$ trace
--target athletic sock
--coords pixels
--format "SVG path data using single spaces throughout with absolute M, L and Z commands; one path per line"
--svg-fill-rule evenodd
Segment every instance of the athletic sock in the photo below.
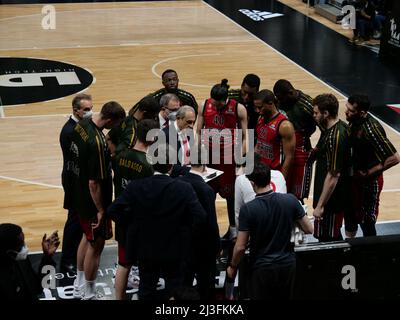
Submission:
M 85 275 L 84 271 L 77 270 L 77 281 L 76 285 L 79 287 L 83 286 L 85 283 Z
M 87 281 L 86 279 L 85 286 L 85 297 L 90 297 L 95 295 L 96 294 L 95 289 L 96 285 L 96 281 L 95 280 L 91 281 Z

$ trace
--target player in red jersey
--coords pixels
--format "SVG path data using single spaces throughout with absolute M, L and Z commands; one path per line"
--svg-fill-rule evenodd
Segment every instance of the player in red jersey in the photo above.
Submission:
M 268 165 L 271 169 L 281 171 L 287 181 L 290 172 L 294 157 L 295 145 L 296 141 L 294 128 L 292 124 L 287 118 L 286 116 L 279 112 L 275 105 L 276 99 L 273 93 L 269 90 L 262 90 L 256 94 L 254 101 L 256 111 L 260 113 L 256 128 L 256 136 L 257 142 L 254 151 L 261 155 L 262 162 Z
M 203 139 L 203 144 L 208 148 L 209 154 L 209 166 L 225 173 L 210 183 L 214 190 L 227 200 L 227 204 L 230 227 L 224 238 L 231 238 L 235 237 L 234 197 L 234 187 L 236 175 L 236 166 L 234 156 L 234 152 L 235 148 L 240 148 L 243 156 L 246 152 L 247 126 L 247 113 L 245 107 L 234 100 L 228 98 L 228 80 L 224 79 L 220 84 L 213 86 L 210 96 L 199 108 L 198 116 L 197 133 L 198 139 Z M 241 128 L 241 143 L 238 135 L 238 128 Z M 219 156 L 215 159 L 218 152 Z

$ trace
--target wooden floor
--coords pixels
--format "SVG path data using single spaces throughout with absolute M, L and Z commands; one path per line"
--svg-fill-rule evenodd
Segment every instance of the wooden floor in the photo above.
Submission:
M 341 23 L 335 23 L 322 16 L 315 12 L 315 9 L 300 0 L 277 0 L 293 9 L 298 11 L 304 15 L 316 21 L 337 32 L 349 39 L 352 39 L 354 35 L 352 29 L 346 29 L 342 27 Z M 371 39 L 365 42 L 365 44 L 376 45 L 374 44 L 379 44 L 380 40 Z
M 199 102 L 208 97 L 211 86 L 226 77 L 233 87 L 239 87 L 243 76 L 248 73 L 257 73 L 262 79 L 261 87 L 271 89 L 277 79 L 288 78 L 296 87 L 313 96 L 327 91 L 336 95 L 341 103 L 341 115 L 343 119 L 344 97 L 302 69 L 261 42 L 201 1 L 177 1 L 179 2 L 55 4 L 57 21 L 56 30 L 45 31 L 41 27 L 41 5 L 0 5 L 0 56 L 21 57 L 31 57 L 68 62 L 90 70 L 97 80 L 85 91 L 93 95 L 95 112 L 99 110 L 106 101 L 115 100 L 121 103 L 127 110 L 144 95 L 161 87 L 160 74 L 169 67 L 178 70 L 181 87 L 193 93 Z M 59 133 L 70 112 L 72 95 L 58 100 L 47 102 L 4 107 L 5 117 L 0 120 L 0 222 L 12 222 L 20 225 L 24 228 L 28 244 L 33 251 L 39 249 L 41 236 L 56 229 L 62 234 L 66 213 L 62 208 L 63 192 L 60 186 L 60 174 L 62 166 L 62 156 L 58 141 Z M 381 198 L 381 211 L 380 220 L 400 219 L 400 212 L 397 207 L 399 200 L 400 165 L 385 174 L 384 192 Z M 217 205 L 221 233 L 225 232 L 227 224 L 224 202 L 220 200 Z M 385 125 L 388 136 L 399 150 L 400 136 Z M 312 140 L 315 145 L 319 134 L 314 134 Z
M 331 21 L 315 12 L 315 9 L 300 0 L 277 0 L 280 2 L 298 11 L 314 20 L 343 35 L 349 38 L 353 38 L 353 33 L 351 29 L 344 29 L 341 24 L 338 24 Z

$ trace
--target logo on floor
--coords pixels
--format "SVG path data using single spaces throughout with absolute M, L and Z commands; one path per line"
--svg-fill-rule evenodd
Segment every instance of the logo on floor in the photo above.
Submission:
M 247 16 L 251 19 L 255 21 L 264 21 L 264 20 L 282 16 L 284 15 L 282 14 L 256 10 L 243 9 L 239 9 L 239 13 L 240 12 Z
M 16 105 L 53 100 L 77 93 L 90 86 L 93 82 L 94 78 L 90 72 L 80 67 L 70 64 L 58 61 L 29 58 L 10 58 L 2 57 L 0 60 L 0 100 L 3 105 Z

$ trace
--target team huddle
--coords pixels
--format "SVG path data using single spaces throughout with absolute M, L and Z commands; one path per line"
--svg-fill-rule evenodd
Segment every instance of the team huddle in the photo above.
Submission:
M 296 224 L 322 242 L 342 240 L 341 228 L 344 220 L 346 237 L 354 237 L 360 224 L 364 236 L 376 235 L 375 225 L 379 211 L 379 199 L 383 184 L 383 172 L 400 162 L 400 157 L 379 122 L 368 113 L 370 102 L 366 95 L 351 95 L 346 104 L 346 122 L 338 118 L 339 102 L 333 94 L 320 94 L 314 99 L 296 88 L 287 80 L 278 80 L 272 90 L 260 89 L 260 78 L 253 74 L 246 75 L 239 90 L 230 90 L 226 78 L 211 88 L 210 97 L 199 105 L 191 93 L 178 88 L 179 80 L 176 71 L 169 69 L 162 74 L 163 88 L 143 98 L 127 112 L 115 101 L 105 103 L 98 114 L 92 114 L 92 100 L 89 95 L 79 94 L 72 100 L 73 114 L 63 128 L 60 137 L 64 161 L 62 182 L 65 193 L 64 208 L 68 210 L 68 217 L 64 231 L 62 265 L 76 265 L 77 275 L 74 285 L 74 297 L 88 300 L 97 299 L 96 277 L 105 241 L 113 236 L 111 221 L 115 221 L 115 238 L 118 243 L 118 265 L 115 281 L 116 299 L 124 299 L 128 281 L 140 278 L 138 296 L 140 300 L 158 299 L 157 284 L 160 277 L 165 279 L 165 299 L 185 288 L 195 289 L 200 299 L 214 299 L 216 260 L 220 252 L 220 239 L 215 204 L 217 194 L 226 200 L 229 228 L 223 238 L 236 244 L 228 260 L 227 276 L 234 277 L 249 240 L 252 271 L 249 281 L 251 299 L 267 298 L 279 291 L 282 297 L 288 297 L 294 273 L 294 248 L 289 246 L 292 227 Z M 314 226 L 310 222 L 301 205 L 309 195 L 314 163 L 313 210 Z M 272 265 L 291 281 L 275 283 L 275 291 L 269 289 L 275 280 L 268 279 Z M 319 141 L 313 148 L 310 138 L 319 127 Z M 221 174 L 207 181 L 208 168 Z

